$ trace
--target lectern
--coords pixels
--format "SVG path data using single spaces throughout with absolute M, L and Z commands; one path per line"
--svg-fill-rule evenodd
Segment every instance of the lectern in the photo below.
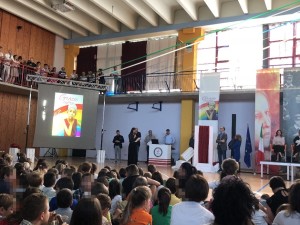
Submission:
M 159 166 L 166 166 L 171 165 L 171 145 L 157 144 L 149 144 L 149 164 L 151 164 Z

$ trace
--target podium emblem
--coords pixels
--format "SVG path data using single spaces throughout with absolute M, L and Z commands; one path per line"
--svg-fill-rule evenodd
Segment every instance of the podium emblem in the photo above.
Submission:
M 154 154 L 157 158 L 158 157 L 162 156 L 163 152 L 161 148 L 160 147 L 156 147 L 154 150 Z

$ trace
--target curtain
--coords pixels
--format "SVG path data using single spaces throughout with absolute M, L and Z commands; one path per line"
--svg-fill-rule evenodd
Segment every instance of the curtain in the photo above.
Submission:
M 144 63 L 122 70 L 122 79 L 123 89 L 126 91 L 133 91 L 140 90 L 140 91 L 145 89 L 146 64 L 147 63 L 142 61 L 145 61 L 147 41 L 143 41 L 139 42 L 127 42 L 122 44 L 122 68 L 125 68 L 131 65 L 133 65 L 139 62 L 143 62 Z
M 77 73 L 80 74 L 83 72 L 93 71 L 91 72 L 95 73 L 96 71 L 96 67 L 97 51 L 97 47 L 88 47 L 86 48 L 80 48 L 80 51 L 78 56 L 77 57 Z
M 118 44 L 110 45 L 112 44 L 108 44 L 104 45 L 101 45 L 97 47 L 97 69 L 102 68 L 104 74 L 109 75 L 113 70 L 113 66 L 122 64 L 121 63 L 122 48 L 122 44 Z M 117 68 L 120 69 L 120 68 L 121 67 Z
M 198 162 L 201 163 L 208 163 L 208 159 L 209 145 L 209 126 L 199 126 L 198 141 L 199 139 L 198 148 Z
M 147 61 L 147 70 L 146 68 L 147 75 L 146 86 L 146 90 L 163 90 L 167 89 L 166 82 L 172 90 L 173 87 L 174 77 L 172 73 L 175 71 L 175 52 L 171 53 L 149 61 Z M 158 56 L 174 50 L 177 47 L 175 47 L 177 39 L 175 36 L 168 37 L 159 39 L 149 39 L 147 43 L 147 59 L 151 59 Z M 171 76 L 170 74 L 171 71 Z

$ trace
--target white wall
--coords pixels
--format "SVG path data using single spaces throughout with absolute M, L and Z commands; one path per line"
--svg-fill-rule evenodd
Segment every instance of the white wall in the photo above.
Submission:
M 138 127 L 142 135 L 142 140 L 140 149 L 139 160 L 144 162 L 146 159 L 146 144 L 144 143 L 144 139 L 149 129 L 153 129 L 153 133 L 159 140 L 162 144 L 165 131 L 168 127 L 176 139 L 176 146 L 177 155 L 179 155 L 180 137 L 181 103 L 162 103 L 162 111 L 159 111 L 152 109 L 152 104 L 140 103 L 138 106 L 138 111 L 127 109 L 128 104 L 112 104 L 106 105 L 104 128 L 103 149 L 106 150 L 106 158 L 114 159 L 114 151 L 112 141 L 116 130 L 119 129 L 125 140 L 122 151 L 122 159 L 127 161 L 128 145 L 128 135 L 132 127 Z M 236 133 L 242 135 L 241 158 L 240 160 L 242 168 L 247 168 L 244 162 L 245 143 L 246 139 L 247 125 L 249 123 L 249 127 L 253 150 L 254 152 L 254 113 L 255 105 L 254 101 L 247 101 L 243 102 L 221 102 L 219 110 L 219 126 L 225 126 L 229 142 L 231 138 L 231 122 L 232 114 L 236 114 Z M 97 125 L 96 138 L 96 149 L 100 149 L 100 144 L 102 120 L 102 114 L 103 106 L 99 104 L 98 109 Z M 195 104 L 195 119 L 194 124 L 198 124 L 198 104 Z M 87 151 L 87 157 L 96 157 L 96 151 Z M 230 151 L 227 151 L 227 157 L 230 157 Z
M 59 71 L 61 67 L 65 66 L 64 65 L 65 57 L 64 40 L 64 39 L 56 35 L 55 40 L 54 57 L 54 64 L 53 66 L 57 68 L 57 71 Z
M 128 104 L 114 104 L 106 105 L 104 128 L 103 149 L 106 150 L 106 158 L 114 159 L 114 150 L 112 141 L 116 130 L 119 129 L 125 140 L 122 151 L 122 159 L 127 160 L 128 148 L 128 135 L 132 127 L 137 127 L 141 133 L 142 139 L 139 156 L 140 161 L 146 161 L 146 144 L 144 143 L 144 139 L 149 129 L 151 129 L 161 144 L 162 143 L 166 128 L 169 128 L 176 139 L 175 147 L 178 156 L 179 156 L 180 136 L 180 125 L 181 103 L 162 103 L 162 111 L 152 109 L 152 104 L 140 103 L 138 106 L 138 111 L 127 109 Z M 96 148 L 100 150 L 100 143 L 102 119 L 102 114 L 103 106 L 99 104 L 98 109 L 97 127 L 96 136 Z

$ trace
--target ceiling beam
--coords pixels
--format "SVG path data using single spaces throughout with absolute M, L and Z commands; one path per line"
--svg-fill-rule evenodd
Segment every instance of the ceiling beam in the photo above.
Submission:
M 115 18 L 132 30 L 136 29 L 137 25 L 136 23 L 137 17 L 137 13 L 122 1 L 116 0 L 108 0 L 110 1 L 104 0 L 91 0 L 95 5 L 101 8 L 113 17 Z
M 101 33 L 101 28 L 100 23 L 83 12 L 77 9 L 74 10 L 69 12 L 63 13 L 56 10 L 52 9 L 51 4 L 51 2 L 46 0 L 32 0 L 34 1 L 49 9 L 53 10 L 53 13 L 57 13 L 63 17 L 85 28 L 92 33 L 97 35 Z
M 198 11 L 196 3 L 190 0 L 177 0 L 177 1 L 181 6 L 194 21 L 197 21 L 198 19 Z
M 140 0 L 124 0 L 124 2 L 130 6 L 132 8 L 142 17 L 147 21 L 153 26 L 158 26 L 158 15 L 147 5 L 142 1 Z
M 95 7 L 95 5 L 88 1 L 69 0 L 69 2 L 77 8 L 81 10 L 87 14 L 103 24 L 109 28 L 116 32 L 120 32 L 120 25 L 118 21 L 109 14 L 107 13 L 103 10 L 98 7 Z
M 220 16 L 220 0 L 204 0 L 204 1 L 212 13 L 216 18 L 219 18 Z
M 238 0 L 239 3 L 244 14 L 248 14 L 249 13 L 248 6 L 248 0 Z
M 32 2 L 21 0 L 14 0 L 40 14 L 45 16 L 51 20 L 52 20 L 66 27 L 71 30 L 72 30 L 80 35 L 85 36 L 89 35 L 88 34 L 87 30 L 80 26 L 68 20 L 63 20 L 65 19 L 61 16 L 57 14 L 54 14 L 52 10 L 46 8 L 36 3 L 31 1 Z
M 161 0 L 143 0 L 146 4 L 154 10 L 160 17 L 164 19 L 166 23 L 171 24 L 173 24 L 174 20 L 174 11 Z
M 17 16 L 24 19 L 25 20 L 56 34 L 66 39 L 70 39 L 71 37 L 71 31 L 57 22 L 51 21 L 47 18 L 22 5 L 15 1 L 9 0 L 11 1 L 1 1 L 1 3 L 0 8 Z
M 266 7 L 267 10 L 272 10 L 272 1 L 274 0 L 264 0 Z

